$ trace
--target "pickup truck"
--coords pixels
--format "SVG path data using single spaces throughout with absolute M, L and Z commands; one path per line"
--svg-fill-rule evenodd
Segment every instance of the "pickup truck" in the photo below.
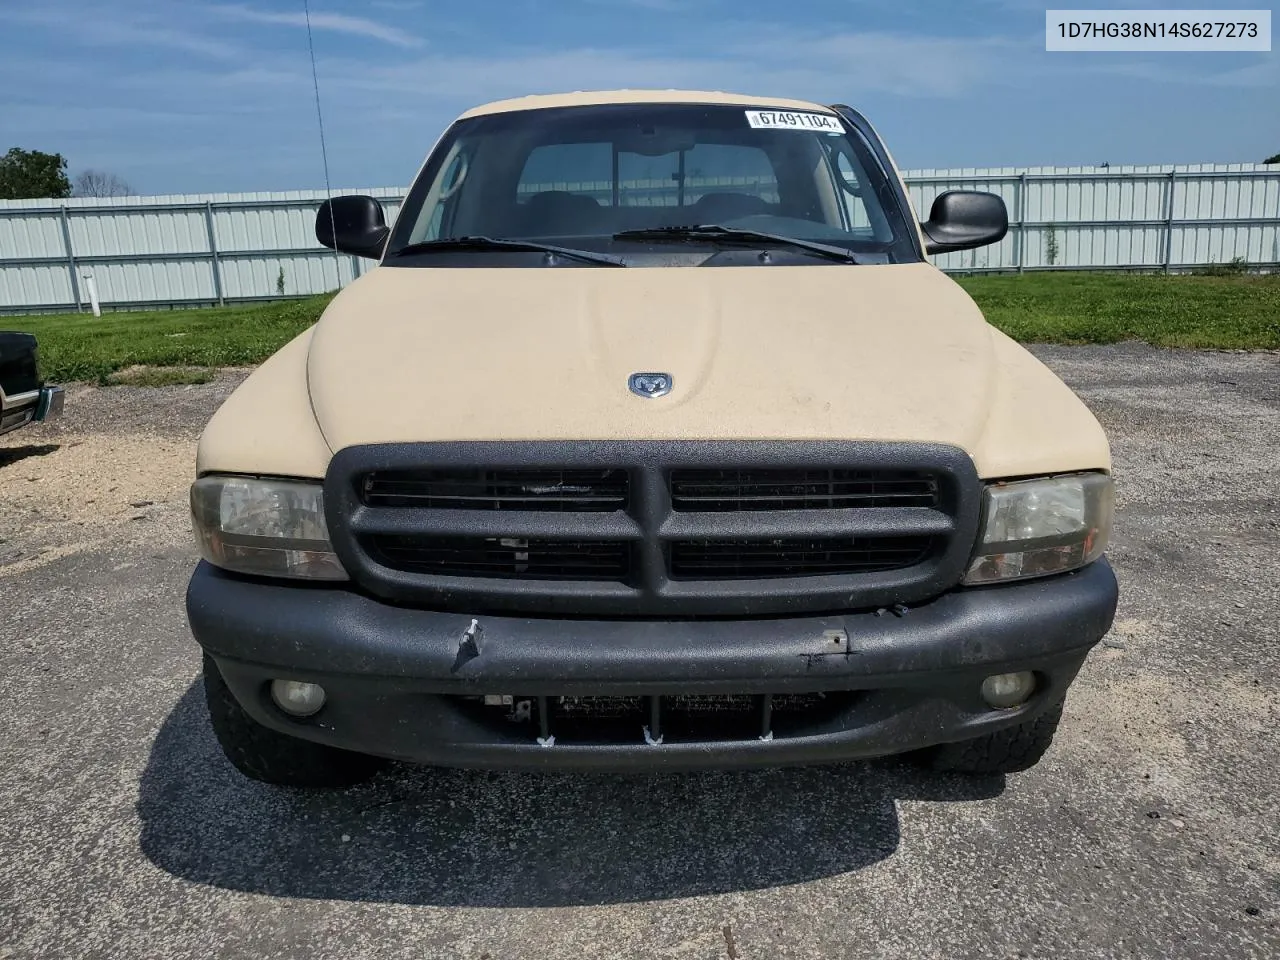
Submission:
M 16 430 L 28 424 L 60 416 L 64 406 L 64 393 L 61 387 L 43 384 L 38 369 L 38 346 L 36 336 L 20 332 L 0 332 L 0 435 Z
M 443 133 L 390 226 L 377 199 L 349 195 L 324 202 L 315 225 L 323 245 L 379 263 L 336 296 L 319 321 L 252 373 L 215 415 L 200 440 L 190 503 L 202 556 L 186 597 L 214 730 L 228 759 L 248 777 L 287 786 L 344 786 L 371 775 L 386 758 L 436 765 L 538 769 L 674 769 L 808 763 L 907 754 L 937 769 L 999 775 L 1031 767 L 1049 748 L 1071 681 L 1114 617 L 1118 585 L 1104 555 L 1114 512 L 1108 440 L 1086 406 L 1030 353 L 989 325 L 964 291 L 930 263 L 930 255 L 1001 241 L 1008 217 L 997 195 L 944 191 L 921 222 L 888 152 L 864 116 L 846 106 L 716 93 L 625 91 L 520 98 L 471 109 Z

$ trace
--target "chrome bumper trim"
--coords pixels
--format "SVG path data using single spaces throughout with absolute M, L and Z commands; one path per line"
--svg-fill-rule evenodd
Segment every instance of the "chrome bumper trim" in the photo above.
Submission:
M 59 386 L 46 386 L 40 389 L 36 412 L 33 418 L 34 421 L 43 421 L 59 417 L 63 414 L 65 399 L 65 390 Z

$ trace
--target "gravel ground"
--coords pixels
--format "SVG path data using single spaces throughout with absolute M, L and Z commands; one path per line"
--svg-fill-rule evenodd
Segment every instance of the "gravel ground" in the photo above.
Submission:
M 240 779 L 219 755 L 202 709 L 197 651 L 186 630 L 181 593 L 193 562 L 184 501 L 198 429 L 243 373 L 197 387 L 73 389 L 65 420 L 0 439 L 0 825 L 0 957 L 458 957 L 921 958 L 1020 957 L 1280 957 L 1280 692 L 1280 358 L 1273 354 L 1167 352 L 1125 345 L 1037 351 L 1094 407 L 1112 437 L 1121 501 L 1112 557 L 1124 590 L 1116 628 L 1083 669 L 1055 747 L 1038 768 L 1016 777 L 968 780 L 926 775 L 898 762 L 759 772 L 655 777 L 506 775 L 396 768 L 348 794 L 292 794 Z

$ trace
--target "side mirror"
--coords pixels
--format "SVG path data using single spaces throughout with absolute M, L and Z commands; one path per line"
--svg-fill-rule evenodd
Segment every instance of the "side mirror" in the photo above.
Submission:
M 929 220 L 921 224 L 926 240 L 927 252 L 931 254 L 970 249 L 997 242 L 1006 235 L 1008 228 L 1008 216 L 1004 201 L 996 194 L 974 191 L 947 191 L 937 197 L 932 206 Z
M 317 239 L 322 245 L 341 252 L 372 259 L 380 259 L 389 233 L 381 204 L 371 196 L 338 196 L 322 203 L 316 217 L 315 231 Z

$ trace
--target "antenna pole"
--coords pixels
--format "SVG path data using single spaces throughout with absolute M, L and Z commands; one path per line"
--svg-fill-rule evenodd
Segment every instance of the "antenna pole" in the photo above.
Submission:
M 322 158 L 326 200 L 332 200 L 332 195 L 327 150 L 320 95 L 311 20 L 308 0 L 303 0 L 308 46 L 313 82 L 313 88 L 317 117 Z M 341 287 L 341 262 L 339 253 L 335 248 L 334 255 L 336 277 L 339 287 Z M 336 237 L 336 224 L 331 204 L 329 210 L 332 233 Z

